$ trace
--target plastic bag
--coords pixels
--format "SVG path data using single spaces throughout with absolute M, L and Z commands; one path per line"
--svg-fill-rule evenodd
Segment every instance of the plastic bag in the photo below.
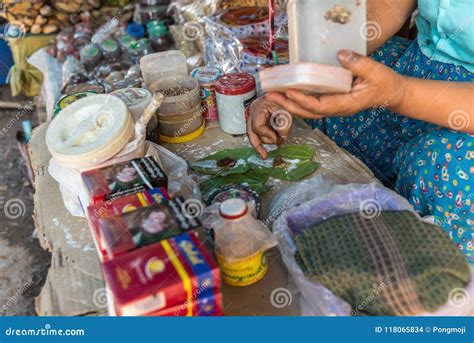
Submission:
M 302 300 L 300 303 L 302 315 L 319 316 L 351 316 L 352 310 L 350 305 L 321 284 L 306 277 L 293 256 L 297 249 L 292 237 L 300 231 L 313 226 L 335 215 L 340 215 L 362 211 L 369 216 L 385 210 L 397 210 L 414 211 L 408 201 L 396 193 L 375 182 L 370 184 L 359 184 L 337 185 L 322 176 L 318 175 L 299 184 L 285 189 L 275 198 L 270 207 L 270 218 L 277 218 L 273 225 L 273 231 L 279 242 L 279 248 L 284 262 L 301 293 Z M 456 309 L 451 306 L 444 306 L 430 315 L 466 315 L 466 307 Z M 472 280 L 465 291 L 472 295 L 473 291 Z
M 219 22 L 219 15 L 215 16 L 202 19 L 204 20 L 206 32 L 206 36 L 204 45 L 206 64 L 210 66 L 221 68 L 225 73 L 236 72 L 247 72 L 255 75 L 260 69 L 274 65 L 273 59 L 268 57 L 270 44 L 269 39 L 269 25 L 268 21 L 251 25 L 245 25 L 233 27 L 224 25 Z M 277 41 L 277 49 L 280 59 L 280 64 L 288 63 L 287 20 L 286 14 L 282 12 L 278 12 L 275 19 L 275 30 Z
M 56 59 L 52 57 L 47 53 L 45 48 L 42 48 L 29 57 L 28 62 L 29 63 L 38 69 L 43 73 L 42 95 L 45 102 L 47 113 L 47 121 L 51 120 L 53 116 L 54 106 L 61 96 L 62 68 L 62 64 Z
M 201 200 L 201 193 L 197 184 L 192 177 L 188 175 L 188 166 L 185 160 L 169 151 L 165 148 L 155 143 L 148 142 L 149 146 L 154 149 L 158 153 L 162 168 L 168 177 L 168 193 L 172 196 L 181 196 L 187 199 L 191 198 Z

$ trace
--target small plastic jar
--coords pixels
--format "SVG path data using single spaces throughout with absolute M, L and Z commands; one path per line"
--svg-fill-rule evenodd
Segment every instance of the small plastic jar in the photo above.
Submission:
M 161 92 L 165 97 L 161 106 L 158 111 L 158 115 L 174 115 L 186 113 L 196 108 L 201 103 L 199 83 L 190 76 L 178 76 L 174 77 L 168 77 L 154 82 L 148 87 L 152 93 Z
M 80 59 L 81 61 L 88 70 L 92 70 L 100 60 L 101 58 L 101 52 L 97 46 L 98 45 L 92 44 L 91 44 L 84 46 L 80 51 Z
M 201 101 L 203 112 L 203 117 L 208 121 L 214 121 L 218 120 L 218 113 L 216 97 L 215 86 L 216 81 L 220 78 L 223 74 L 221 70 L 217 68 L 207 67 L 200 67 L 202 68 L 197 68 L 192 71 L 191 76 L 199 82 L 201 93 Z
M 117 42 L 114 39 L 110 38 L 103 41 L 100 45 L 100 49 L 102 52 L 104 58 L 109 60 L 113 60 L 117 59 L 120 55 L 120 49 Z
M 252 75 L 245 73 L 237 73 L 223 76 L 216 81 L 216 93 L 219 121 L 222 131 L 234 135 L 241 135 L 246 133 L 246 121 L 249 115 L 249 108 L 251 104 L 256 98 L 256 83 L 255 79 Z

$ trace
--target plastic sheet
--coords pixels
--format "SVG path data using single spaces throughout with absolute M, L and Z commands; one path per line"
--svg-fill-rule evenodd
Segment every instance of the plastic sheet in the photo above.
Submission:
M 414 212 L 407 200 L 377 183 L 340 185 L 324 177 L 318 175 L 299 184 L 285 189 L 275 198 L 270 207 L 270 217 L 278 217 L 273 225 L 273 231 L 279 241 L 279 248 L 284 262 L 301 293 L 301 311 L 303 315 L 315 316 L 319 315 L 330 316 L 350 316 L 352 312 L 350 305 L 319 283 L 306 278 L 293 256 L 297 250 L 293 238 L 296 231 L 311 227 L 335 215 L 364 211 L 367 215 L 386 210 L 408 210 Z M 420 313 L 420 315 L 466 315 L 471 310 L 472 305 L 457 308 L 447 304 L 434 313 Z M 465 290 L 467 294 L 474 295 L 473 280 L 471 275 L 471 281 Z
M 29 63 L 38 69 L 43 73 L 43 82 L 41 92 L 46 105 L 47 115 L 47 120 L 51 120 L 53 116 L 54 106 L 61 96 L 62 67 L 62 63 L 49 55 L 44 48 L 34 53 L 28 60 Z

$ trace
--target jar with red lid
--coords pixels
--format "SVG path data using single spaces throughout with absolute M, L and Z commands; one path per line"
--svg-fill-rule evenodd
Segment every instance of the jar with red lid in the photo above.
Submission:
M 241 135 L 246 133 L 246 121 L 249 115 L 249 108 L 251 104 L 256 98 L 256 82 L 254 77 L 247 73 L 236 73 L 223 76 L 217 80 L 215 86 L 219 120 L 221 128 L 226 133 L 234 135 Z

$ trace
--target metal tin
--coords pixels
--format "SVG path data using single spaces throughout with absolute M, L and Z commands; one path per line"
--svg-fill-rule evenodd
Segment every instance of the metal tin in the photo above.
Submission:
M 200 86 L 201 94 L 201 102 L 203 110 L 203 117 L 208 121 L 214 121 L 218 120 L 218 113 L 215 86 L 216 81 L 224 74 L 220 69 L 216 68 L 208 67 L 201 67 L 193 70 L 191 74 L 192 77 L 197 80 Z

